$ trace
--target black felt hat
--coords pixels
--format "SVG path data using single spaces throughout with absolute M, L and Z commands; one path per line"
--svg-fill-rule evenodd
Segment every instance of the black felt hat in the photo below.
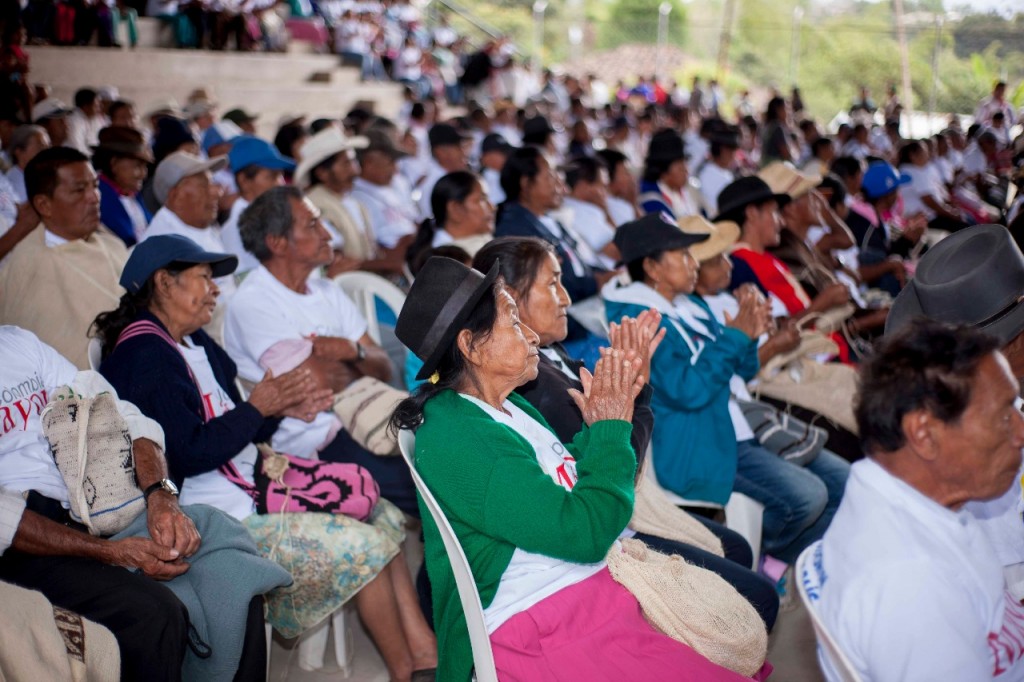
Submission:
M 677 223 L 664 213 L 652 213 L 641 218 L 624 224 L 617 229 L 614 241 L 621 254 L 621 262 L 627 264 L 636 260 L 662 252 L 688 247 L 708 239 L 710 234 L 689 233 L 681 231 Z
M 397 321 L 395 333 L 399 340 L 424 363 L 416 376 L 416 380 L 424 380 L 431 376 L 473 310 L 482 297 L 489 294 L 499 271 L 499 263 L 495 263 L 486 275 L 453 259 L 435 256 L 430 258 L 416 276 Z
M 972 326 L 996 336 L 1004 346 L 1024 331 L 1024 256 L 1006 227 L 999 225 L 978 225 L 954 233 L 931 248 L 918 263 L 914 277 L 895 299 L 886 320 L 885 333 L 890 335 L 909 325 L 914 318 L 923 317 L 941 322 Z
M 647 161 L 664 161 L 669 162 L 689 158 L 685 148 L 685 142 L 680 134 L 674 130 L 668 129 L 662 129 L 651 137 L 646 158 Z
M 735 221 L 742 213 L 743 209 L 750 205 L 763 203 L 774 199 L 778 204 L 780 209 L 791 201 L 790 195 L 786 194 L 774 193 L 768 184 L 758 176 L 746 176 L 738 179 L 724 187 L 717 198 L 719 213 L 711 222 L 728 221 Z

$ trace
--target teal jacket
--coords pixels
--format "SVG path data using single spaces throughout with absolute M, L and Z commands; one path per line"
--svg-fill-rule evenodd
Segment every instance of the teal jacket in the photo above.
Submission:
M 424 407 L 424 422 L 416 432 L 415 465 L 446 515 L 466 555 L 485 610 L 493 601 L 501 578 L 516 548 L 576 563 L 601 562 L 632 516 L 636 459 L 630 443 L 632 424 L 617 420 L 600 421 L 580 431 L 566 448 L 576 458 L 578 479 L 572 492 L 561 488 L 539 467 L 533 447 L 518 433 L 495 420 L 477 406 L 448 389 L 431 398 Z M 425 560 L 432 588 L 439 659 L 437 679 L 446 682 L 468 682 L 473 664 L 466 623 L 449 560 L 436 525 L 420 498 L 425 544 Z M 513 392 L 508 399 L 550 430 L 544 419 L 527 401 Z
M 624 287 L 606 286 L 602 292 L 609 320 L 636 315 L 648 308 L 658 309 L 663 315 L 661 326 L 667 329 L 666 337 L 652 359 L 650 381 L 653 391 L 651 406 L 654 413 L 653 462 L 659 483 L 665 488 L 687 499 L 725 504 L 732 491 L 736 474 L 737 448 L 736 436 L 728 409 L 730 379 L 735 373 L 748 381 L 759 369 L 756 341 L 740 331 L 719 325 L 704 301 L 695 295 L 689 298 L 707 314 L 703 330 L 694 329 L 667 300 L 643 284 L 635 283 Z

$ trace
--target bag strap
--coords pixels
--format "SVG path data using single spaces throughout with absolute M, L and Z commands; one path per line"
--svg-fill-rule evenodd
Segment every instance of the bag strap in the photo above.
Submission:
M 159 325 L 149 320 L 140 320 L 130 324 L 123 330 L 116 343 L 115 348 L 125 341 L 134 338 L 145 335 L 154 335 L 169 344 L 181 357 L 184 362 L 190 377 L 200 397 L 200 402 L 202 406 L 202 417 L 205 424 L 214 418 L 210 407 L 203 398 L 201 389 L 198 381 L 180 348 L 168 332 Z M 256 487 L 245 479 L 235 466 L 231 460 L 219 467 L 219 471 L 230 481 L 252 495 L 256 492 Z

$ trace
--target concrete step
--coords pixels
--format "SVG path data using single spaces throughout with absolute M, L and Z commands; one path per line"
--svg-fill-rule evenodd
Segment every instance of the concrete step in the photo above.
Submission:
M 359 83 L 357 69 L 340 66 L 336 57 L 304 54 L 252 54 L 154 49 L 125 50 L 77 47 L 30 47 L 32 81 L 50 85 L 55 96 L 71 105 L 74 93 L 79 87 L 112 85 L 118 87 L 122 98 L 133 100 L 140 115 L 171 96 L 182 104 L 194 88 L 207 87 L 219 101 L 221 112 L 239 106 L 261 114 L 257 132 L 272 140 L 280 115 L 304 113 L 310 118 L 343 116 L 357 100 L 374 101 L 377 113 L 393 117 L 401 107 L 401 86 L 390 83 Z M 331 82 L 308 82 L 313 73 L 328 73 Z
M 75 85 L 89 83 L 100 85 L 113 82 L 127 86 L 161 83 L 169 86 L 223 82 L 270 84 L 305 82 L 313 73 L 330 72 L 334 83 L 358 82 L 358 71 L 353 68 L 341 68 L 339 58 L 331 55 L 288 53 L 247 53 L 149 48 L 130 50 L 102 49 L 87 47 L 52 47 L 35 46 L 27 48 L 31 58 L 32 75 L 38 80 L 56 85 Z

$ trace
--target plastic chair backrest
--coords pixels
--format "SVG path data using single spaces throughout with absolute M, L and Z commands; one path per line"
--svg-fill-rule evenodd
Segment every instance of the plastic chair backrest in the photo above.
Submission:
M 93 337 L 89 339 L 87 350 L 88 362 L 91 370 L 98 371 L 101 361 L 102 344 L 98 337 Z
M 475 679 L 479 682 L 497 682 L 497 678 L 492 651 L 479 595 L 468 561 L 452 528 L 435 499 L 419 475 L 415 466 L 415 436 L 411 431 L 401 430 L 398 439 L 401 452 L 409 468 L 416 487 L 440 532 L 452 568 L 467 624 L 475 668 Z
M 375 343 L 382 344 L 381 333 L 377 310 L 377 299 L 394 312 L 396 319 L 404 304 L 405 298 L 404 292 L 386 279 L 372 273 L 359 271 L 353 271 L 340 274 L 332 280 L 342 288 L 359 309 L 367 322 L 367 331 Z
M 825 663 L 831 664 L 833 679 L 837 679 L 841 682 L 861 682 L 861 677 L 821 619 L 816 609 L 822 583 L 820 569 L 822 544 L 820 540 L 807 547 L 798 557 L 794 570 L 794 575 L 800 597 L 810 617 L 819 647 L 819 662 L 823 668 Z

